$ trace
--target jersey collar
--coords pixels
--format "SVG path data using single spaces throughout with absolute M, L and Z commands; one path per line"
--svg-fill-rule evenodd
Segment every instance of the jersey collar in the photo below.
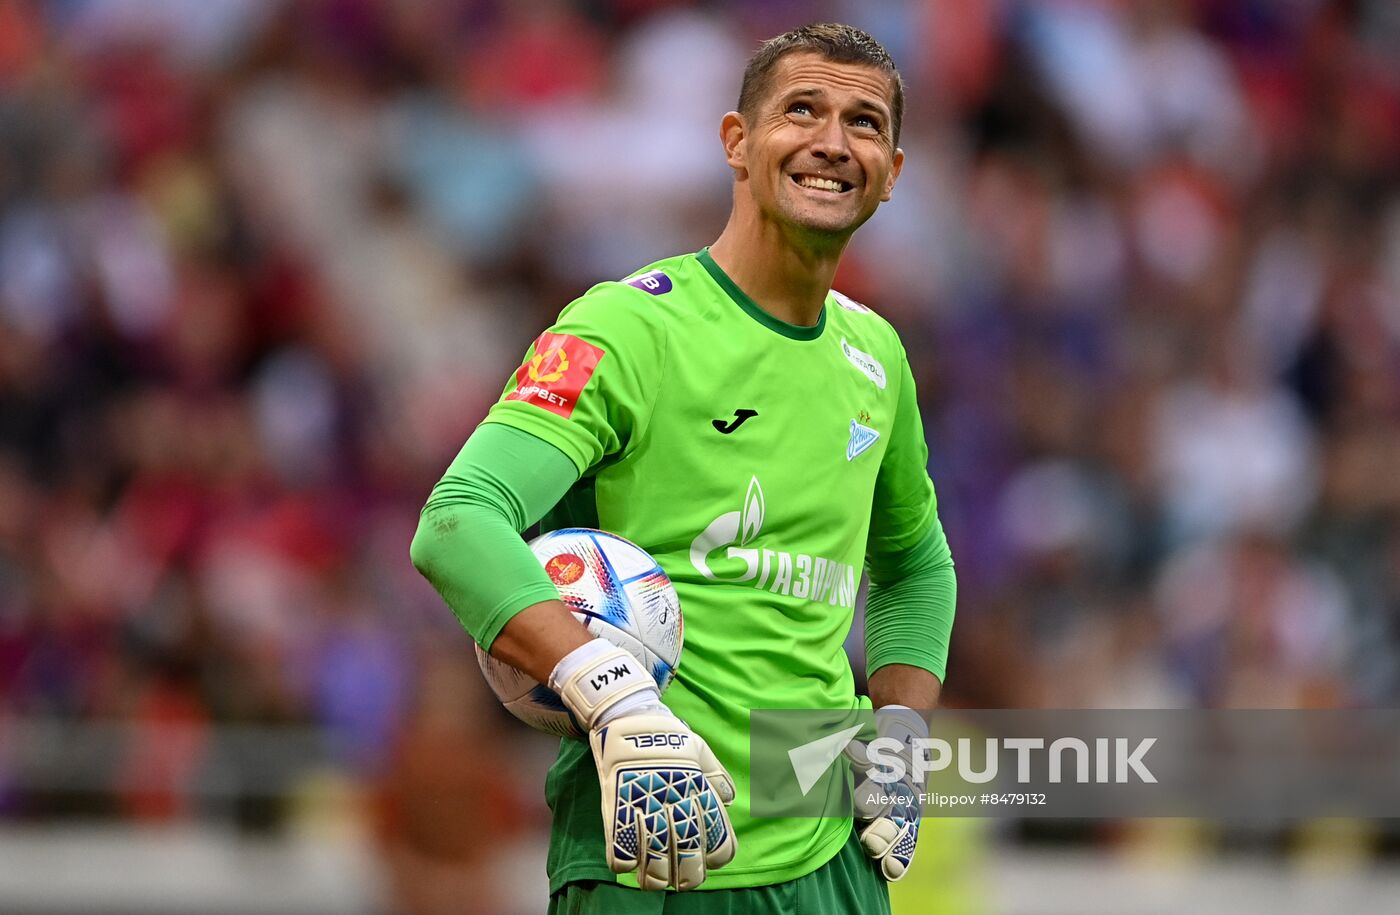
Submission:
M 816 339 L 821 336 L 826 320 L 826 309 L 824 304 L 816 324 L 811 326 L 794 325 L 779 319 L 766 311 L 749 297 L 719 266 L 711 257 L 708 246 L 697 253 L 696 257 L 710 276 L 733 301 L 752 318 L 776 333 L 792 339 L 807 341 Z

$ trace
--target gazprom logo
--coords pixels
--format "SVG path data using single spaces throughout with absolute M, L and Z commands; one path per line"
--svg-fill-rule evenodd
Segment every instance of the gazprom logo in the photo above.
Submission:
M 710 581 L 735 583 L 750 582 L 752 587 L 779 595 L 850 608 L 854 606 L 859 574 L 854 565 L 812 554 L 797 553 L 756 544 L 764 524 L 766 511 L 764 492 L 755 475 L 750 481 L 741 510 L 723 513 L 709 524 L 692 542 L 689 555 L 691 563 L 702 576 Z M 715 569 L 722 562 L 730 563 L 727 568 Z
M 742 510 L 729 512 L 719 516 L 693 541 L 690 551 L 691 562 L 705 578 L 715 581 L 745 581 L 754 578 L 758 571 L 758 550 L 744 547 L 756 538 L 762 527 L 765 509 L 763 492 L 757 477 L 753 475 L 749 484 Z M 709 554 L 728 544 L 727 558 L 742 560 L 746 566 L 744 574 L 720 576 L 709 567 Z

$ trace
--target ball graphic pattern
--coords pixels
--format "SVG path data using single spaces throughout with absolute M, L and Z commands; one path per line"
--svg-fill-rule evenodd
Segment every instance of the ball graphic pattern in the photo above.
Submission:
M 649 670 L 660 691 L 664 691 L 675 675 L 683 644 L 683 623 L 679 601 L 672 583 L 653 557 L 630 541 L 611 533 L 585 528 L 568 528 L 545 533 L 529 543 L 564 602 L 591 633 L 627 650 Z M 583 731 L 555 692 L 516 668 L 494 658 L 477 646 L 477 657 L 490 688 L 513 715 L 537 730 L 566 737 L 584 737 Z

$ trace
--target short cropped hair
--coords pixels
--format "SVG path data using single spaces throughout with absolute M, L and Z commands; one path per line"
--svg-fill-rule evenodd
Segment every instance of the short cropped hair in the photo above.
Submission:
M 892 59 L 884 47 L 866 32 L 848 25 L 833 23 L 819 23 L 798 28 L 765 41 L 749 61 L 744 72 L 737 108 L 745 117 L 752 117 L 759 102 L 771 88 L 773 70 L 783 57 L 796 53 L 815 53 L 832 62 L 867 65 L 881 71 L 889 77 L 893 87 L 891 128 L 894 142 L 898 144 L 904 106 L 904 83 Z

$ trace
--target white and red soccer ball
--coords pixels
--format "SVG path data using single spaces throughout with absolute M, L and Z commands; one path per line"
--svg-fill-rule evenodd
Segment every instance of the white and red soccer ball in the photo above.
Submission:
M 584 528 L 567 528 L 543 534 L 528 544 L 559 591 L 560 598 L 591 633 L 629 651 L 650 673 L 662 692 L 672 681 L 682 650 L 683 624 L 679 601 L 673 585 L 654 558 L 630 541 L 603 531 Z M 516 668 L 494 658 L 477 646 L 477 657 L 488 684 L 510 713 L 535 729 L 560 736 L 581 737 L 585 735 L 555 692 Z

